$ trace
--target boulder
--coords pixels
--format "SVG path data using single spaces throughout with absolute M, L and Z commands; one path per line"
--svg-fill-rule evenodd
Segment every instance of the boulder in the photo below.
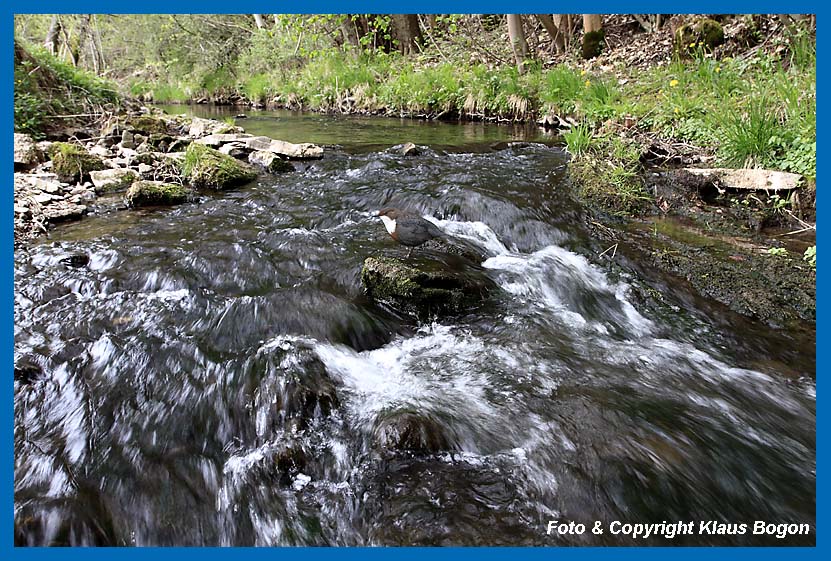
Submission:
M 416 145 L 412 142 L 408 142 L 404 144 L 397 147 L 401 155 L 406 156 L 404 157 L 410 156 L 414 156 L 419 155 L 420 151 Z
M 263 136 L 245 138 L 246 145 L 249 149 L 263 151 L 267 151 L 289 159 L 319 159 L 323 157 L 323 148 L 319 146 L 309 143 L 295 144 L 279 140 L 276 140 Z
M 170 126 L 166 120 L 160 117 L 151 115 L 142 115 L 140 116 L 131 118 L 127 120 L 124 129 L 141 133 L 146 136 L 153 134 L 169 134 L 172 132 Z
M 121 147 L 128 149 L 134 150 L 136 147 L 134 135 L 131 131 L 123 130 L 121 138 Z
M 254 180 L 257 175 L 253 169 L 230 156 L 223 154 L 216 150 L 202 144 L 192 143 L 187 150 L 182 169 L 184 175 L 194 186 L 222 189 L 244 184 Z
M 271 173 L 280 173 L 294 171 L 292 164 L 271 152 L 263 151 L 254 151 L 249 154 L 248 158 L 248 162 L 261 167 Z
M 127 203 L 132 206 L 150 206 L 173 205 L 185 202 L 191 197 L 191 190 L 181 185 L 161 182 L 157 181 L 136 181 L 128 190 L 125 196 Z
M 361 273 L 361 280 L 367 295 L 400 311 L 421 319 L 426 319 L 436 315 L 459 313 L 484 301 L 495 287 L 493 281 L 480 269 L 462 257 L 447 255 L 444 260 L 420 260 L 417 266 L 405 263 L 400 258 L 370 257 L 365 260 Z
M 52 164 L 52 169 L 61 181 L 73 183 L 79 183 L 88 178 L 91 171 L 107 169 L 101 158 L 88 153 L 84 148 L 75 144 L 60 142 L 56 142 L 50 147 Z
M 45 155 L 35 142 L 33 138 L 28 134 L 14 133 L 14 171 L 23 171 L 31 169 L 47 159 Z
M 91 180 L 95 188 L 95 192 L 99 194 L 117 191 L 129 188 L 138 178 L 138 174 L 132 170 L 121 168 L 109 169 L 90 172 Z
M 377 419 L 373 428 L 373 439 L 375 447 L 380 453 L 399 452 L 407 452 L 419 454 L 432 454 L 444 451 L 451 451 L 459 448 L 453 445 L 445 432 L 444 425 L 440 422 L 431 418 L 425 414 L 412 412 L 392 412 L 381 416 Z

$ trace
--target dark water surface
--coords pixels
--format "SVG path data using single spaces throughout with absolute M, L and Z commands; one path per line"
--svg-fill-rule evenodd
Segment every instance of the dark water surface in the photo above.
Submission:
M 293 174 L 266 176 L 236 191 L 204 194 L 199 203 L 174 208 L 104 213 L 54 230 L 51 238 L 15 255 L 15 365 L 31 381 L 15 380 L 15 533 L 17 544 L 119 545 L 634 544 L 814 544 L 815 536 L 696 535 L 635 541 L 623 535 L 546 536 L 548 520 L 646 522 L 815 523 L 815 360 L 812 334 L 771 330 L 696 297 L 683 285 L 620 255 L 612 267 L 594 257 L 606 248 L 584 229 L 580 209 L 569 193 L 564 152 L 540 143 L 495 152 L 488 145 L 507 140 L 548 141 L 534 130 L 490 125 L 464 125 L 251 112 L 240 124 L 252 133 L 329 145 L 324 158 Z M 370 255 L 404 256 L 370 212 L 389 204 L 410 207 L 434 218 L 445 230 L 482 248 L 484 270 L 501 289 L 488 303 L 468 314 L 420 325 L 364 298 L 359 278 L 362 261 Z M 384 445 L 384 425 L 401 418 L 418 418 L 442 444 L 436 453 L 395 452 Z M 425 146 L 420 156 L 406 159 L 388 147 L 409 141 Z M 62 260 L 78 252 L 90 256 L 87 265 L 73 268 Z

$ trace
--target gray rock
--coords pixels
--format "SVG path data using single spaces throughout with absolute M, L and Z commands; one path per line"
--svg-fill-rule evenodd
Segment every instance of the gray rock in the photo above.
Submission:
M 233 142 L 220 146 L 218 150 L 222 153 L 233 157 L 239 159 L 246 159 L 250 151 L 246 148 L 244 143 Z
M 126 190 L 132 183 L 138 179 L 138 175 L 131 169 L 117 168 L 115 169 L 109 169 L 91 172 L 90 174 L 94 188 L 96 193 L 103 193 L 121 190 Z
M 213 134 L 232 133 L 242 133 L 245 131 L 240 127 L 234 126 L 224 122 L 209 119 L 205 119 L 194 117 L 192 120 L 187 133 L 193 138 L 197 138 Z
M 54 198 L 52 195 L 44 193 L 37 193 L 32 196 L 33 200 L 39 204 L 43 205 L 51 203 Z
M 248 158 L 248 162 L 252 164 L 257 165 L 272 173 L 279 173 L 291 171 L 294 171 L 294 167 L 288 162 L 282 159 L 274 153 L 266 151 L 254 151 L 249 154 Z
M 247 147 L 253 150 L 263 151 L 267 151 L 289 159 L 319 159 L 323 157 L 323 148 L 319 146 L 309 143 L 295 144 L 279 140 L 275 140 L 264 136 L 250 137 L 245 140 Z
M 136 145 L 133 133 L 125 130 L 122 134 L 121 141 L 120 145 L 124 148 L 131 149 L 135 149 Z
M 198 139 L 193 142 L 207 145 L 211 147 L 218 147 L 224 144 L 234 142 L 243 143 L 248 139 L 253 137 L 249 134 L 223 134 L 215 133 Z
M 415 144 L 411 142 L 407 142 L 401 146 L 399 150 L 402 156 L 414 156 L 419 154 L 420 152 L 418 148 Z
M 14 171 L 30 170 L 46 159 L 44 152 L 39 148 L 30 135 L 19 133 L 14 133 Z
M 103 146 L 97 144 L 89 149 L 89 152 L 94 155 L 98 156 L 102 158 L 107 158 L 112 155 L 109 149 Z

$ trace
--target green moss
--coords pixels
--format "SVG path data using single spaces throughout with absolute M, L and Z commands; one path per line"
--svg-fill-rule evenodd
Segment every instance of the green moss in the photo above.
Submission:
M 161 118 L 149 115 L 143 115 L 130 119 L 127 123 L 132 130 L 151 135 L 155 134 L 164 135 L 168 135 L 170 131 L 166 122 Z
M 182 203 L 187 201 L 191 194 L 191 190 L 181 185 L 152 181 L 139 181 L 132 184 L 124 197 L 131 206 L 146 206 L 173 205 Z
M 71 183 L 78 183 L 89 178 L 89 172 L 107 168 L 102 160 L 96 156 L 88 153 L 84 148 L 74 144 L 61 142 L 57 142 L 50 145 L 49 152 L 52 162 L 52 171 L 57 174 L 60 180 Z
M 675 43 L 674 48 L 676 53 L 683 56 L 690 56 L 699 52 L 710 52 L 716 47 L 724 43 L 724 34 L 722 26 L 717 22 L 708 18 L 699 18 L 691 22 L 681 26 L 676 31 L 674 38 Z
M 207 187 L 221 189 L 243 184 L 253 181 L 257 176 L 255 171 L 232 157 L 221 153 L 216 150 L 201 144 L 193 143 L 188 146 L 183 166 L 183 174 L 194 186 Z
M 433 270 L 425 270 L 407 265 L 399 259 L 370 257 L 365 260 L 361 275 L 361 281 L 368 295 L 377 300 L 387 303 L 404 312 L 420 318 L 442 313 L 457 313 L 485 298 L 492 287 L 481 279 L 458 273 L 450 273 L 443 267 Z
M 598 56 L 602 51 L 605 41 L 605 34 L 603 30 L 592 31 L 585 33 L 583 37 L 582 50 L 582 57 L 587 60 Z

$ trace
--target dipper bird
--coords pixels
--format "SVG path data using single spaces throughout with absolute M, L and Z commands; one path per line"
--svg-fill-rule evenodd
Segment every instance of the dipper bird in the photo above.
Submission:
M 437 237 L 445 237 L 446 234 L 431 222 L 423 218 L 415 212 L 388 207 L 377 212 L 376 216 L 380 217 L 391 237 L 399 243 L 410 248 L 408 252 L 409 258 L 413 248 Z

